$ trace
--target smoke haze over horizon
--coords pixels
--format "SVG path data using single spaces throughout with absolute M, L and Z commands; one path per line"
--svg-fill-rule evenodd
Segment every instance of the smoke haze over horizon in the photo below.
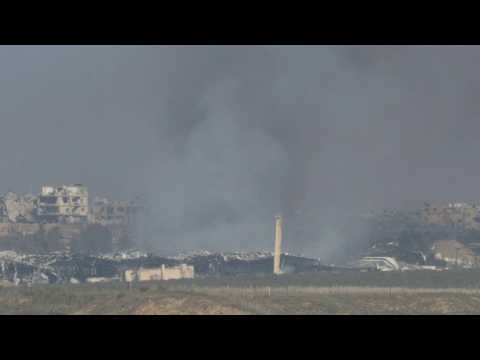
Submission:
M 168 252 L 186 249 L 235 250 L 270 250 L 273 245 L 273 215 L 283 213 L 286 221 L 285 250 L 329 259 L 340 254 L 351 239 L 341 232 L 342 225 L 348 216 L 386 208 L 409 208 L 421 206 L 425 201 L 478 201 L 480 170 L 475 164 L 480 148 L 477 134 L 480 129 L 480 72 L 476 71 L 480 49 L 476 46 L 70 46 L 1 46 L 0 51 L 0 114 L 3 127 L 0 133 L 0 192 L 38 190 L 42 184 L 83 183 L 95 194 L 104 194 L 121 199 L 129 199 L 138 194 L 146 194 L 152 209 L 151 220 L 142 233 L 153 248 Z

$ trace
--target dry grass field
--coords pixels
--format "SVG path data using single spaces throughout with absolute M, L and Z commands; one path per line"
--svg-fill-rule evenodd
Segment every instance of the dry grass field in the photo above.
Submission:
M 477 284 L 478 271 L 459 271 L 438 273 L 380 273 L 310 274 L 280 277 L 200 279 L 185 281 L 154 282 L 136 283 L 131 289 L 124 283 L 83 284 L 75 285 L 38 285 L 30 287 L 0 287 L 0 314 L 69 314 L 86 315 L 90 314 L 177 315 L 187 314 L 198 315 L 299 314 L 480 314 L 480 288 Z M 406 286 L 405 281 L 413 285 Z

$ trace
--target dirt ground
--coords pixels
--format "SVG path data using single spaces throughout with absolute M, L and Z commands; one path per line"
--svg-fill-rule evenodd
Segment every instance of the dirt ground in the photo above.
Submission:
M 480 289 L 421 289 L 373 287 L 305 287 L 278 288 L 226 287 L 202 287 L 179 289 L 175 287 L 165 287 L 158 283 L 153 282 L 131 289 L 121 285 L 94 284 L 74 285 L 45 285 L 29 287 L 0 287 L 0 314 L 39 314 L 112 315 L 116 314 L 131 315 L 242 315 L 335 314 L 480 314 Z

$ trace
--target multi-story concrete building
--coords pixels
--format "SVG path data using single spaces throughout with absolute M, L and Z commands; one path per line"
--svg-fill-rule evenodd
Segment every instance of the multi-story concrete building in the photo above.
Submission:
M 85 185 L 78 184 L 73 185 L 51 186 L 43 186 L 40 194 L 38 198 L 37 209 L 37 217 L 39 221 L 46 222 L 71 223 L 82 223 L 87 222 L 89 213 L 88 196 L 88 191 Z

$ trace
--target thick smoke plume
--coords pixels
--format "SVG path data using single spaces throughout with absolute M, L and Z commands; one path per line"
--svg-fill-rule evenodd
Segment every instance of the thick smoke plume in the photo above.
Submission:
M 229 250 L 270 250 L 273 245 L 273 216 L 279 213 L 284 215 L 286 228 L 285 245 L 287 251 L 315 256 L 328 260 L 345 255 L 362 240 L 362 231 L 346 231 L 345 225 L 359 214 L 388 207 L 405 208 L 420 206 L 425 201 L 469 201 L 478 199 L 478 180 L 480 173 L 476 164 L 478 149 L 480 73 L 476 70 L 480 54 L 479 47 L 377 47 L 277 46 L 225 47 L 119 47 L 1 48 L 4 99 L 2 119 L 10 122 L 10 132 L 2 131 L 2 161 L 3 187 L 22 186 L 27 189 L 45 182 L 84 182 L 95 192 L 121 197 L 146 194 L 150 209 L 149 220 L 141 226 L 140 245 L 165 252 L 187 249 Z M 26 140 L 19 146 L 18 138 Z

